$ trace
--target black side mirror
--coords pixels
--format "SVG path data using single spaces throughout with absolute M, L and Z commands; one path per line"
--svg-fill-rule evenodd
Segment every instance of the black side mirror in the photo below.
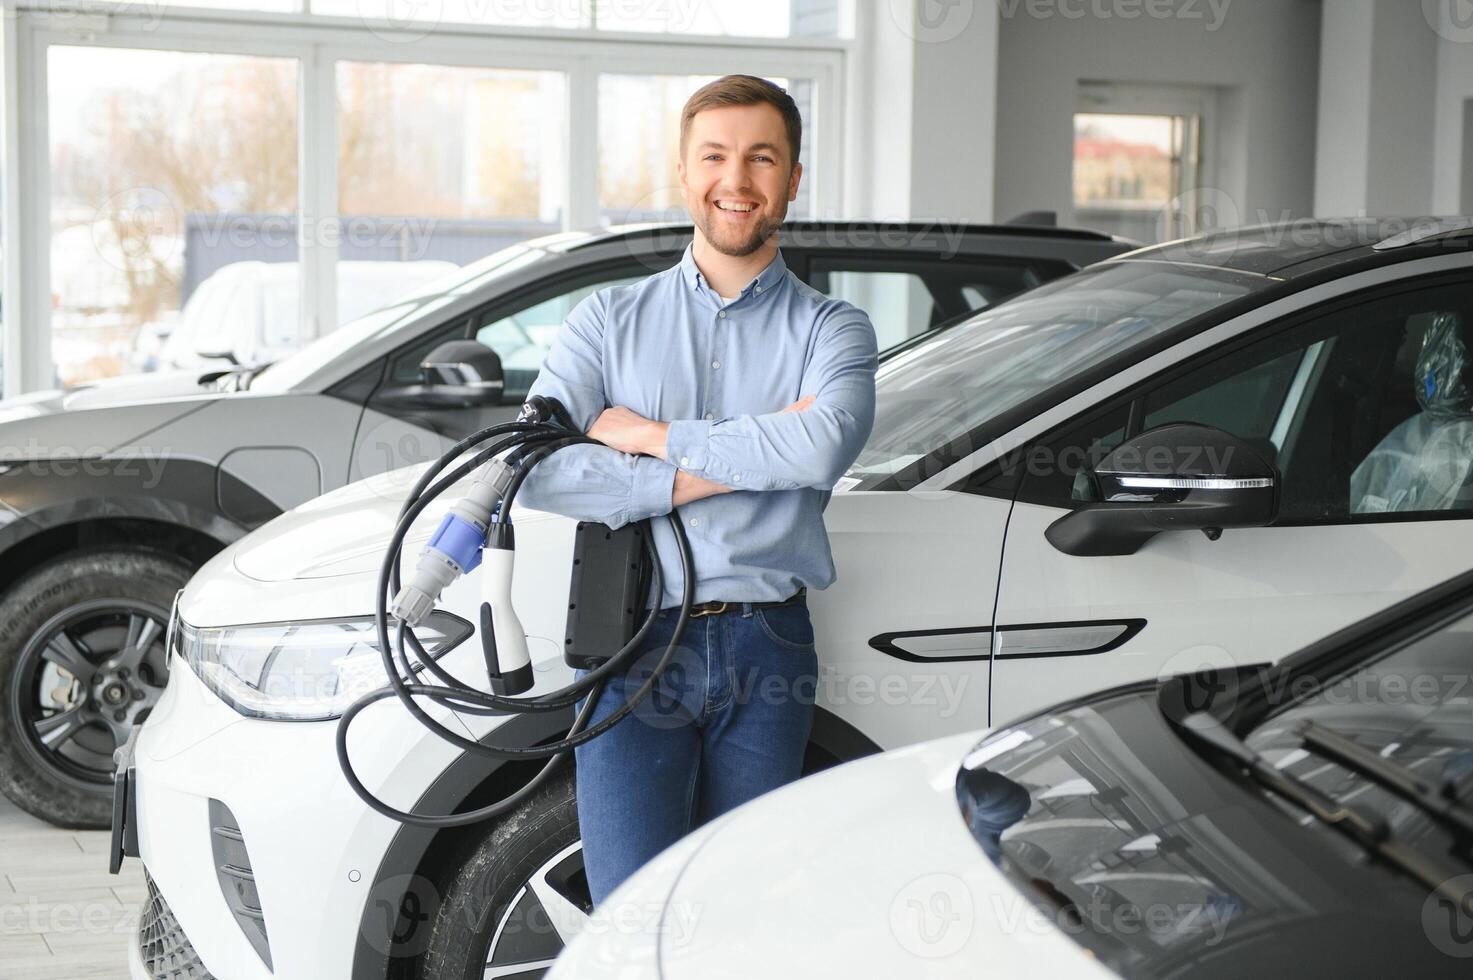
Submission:
M 1277 468 L 1248 443 L 1220 429 L 1196 424 L 1174 423 L 1151 429 L 1113 449 L 1089 475 L 1097 500 L 1055 521 L 1044 531 L 1048 542 L 1063 553 L 1078 556 L 1113 556 L 1133 554 L 1149 539 L 1162 531 L 1199 529 L 1215 540 L 1225 528 L 1259 527 L 1271 524 L 1277 515 L 1280 479 Z
M 475 407 L 501 404 L 505 383 L 501 360 L 495 351 L 475 340 L 455 340 L 445 342 L 432 350 L 421 363 L 421 384 L 394 387 L 381 392 L 379 397 L 389 400 L 438 407 Z

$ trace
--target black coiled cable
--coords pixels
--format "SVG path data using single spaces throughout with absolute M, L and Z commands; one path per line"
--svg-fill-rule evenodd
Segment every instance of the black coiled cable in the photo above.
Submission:
M 508 523 L 515 496 L 530 469 L 555 451 L 570 445 L 597 442 L 574 430 L 560 406 L 550 400 L 543 412 L 559 419 L 561 426 L 526 419 L 490 426 L 459 441 L 424 471 L 405 501 L 385 554 L 376 585 L 375 626 L 388 686 L 368 693 L 353 702 L 339 719 L 335 748 L 345 778 L 358 797 L 377 812 L 402 823 L 433 828 L 464 826 L 502 815 L 533 794 L 576 746 L 599 736 L 632 712 L 652 691 L 674 655 L 690 617 L 694 590 L 693 563 L 688 540 L 676 512 L 667 515 L 676 541 L 684 584 L 680 614 L 664 653 L 640 688 L 607 718 L 590 728 L 585 728 L 609 675 L 628 668 L 659 613 L 657 601 L 627 644 L 615 655 L 566 687 L 533 697 L 515 697 L 486 692 L 464 684 L 435 662 L 405 623 L 399 622 L 396 634 L 391 636 L 387 602 L 399 590 L 402 547 L 411 525 L 428 505 L 465 476 L 510 448 L 518 469 L 499 506 L 498 519 Z M 347 749 L 347 731 L 354 718 L 368 705 L 395 696 L 426 729 L 464 751 L 504 760 L 548 759 L 547 763 L 522 789 L 494 803 L 462 814 L 428 815 L 399 810 L 374 796 L 354 773 Z M 413 698 L 424 697 L 449 709 L 480 715 L 502 715 L 563 710 L 591 691 L 566 737 L 547 744 L 523 749 L 469 740 L 435 721 Z M 662 595 L 663 575 L 650 533 L 643 535 L 653 564 L 652 594 Z M 420 664 L 442 683 L 438 685 L 409 682 L 416 672 L 406 652 L 406 643 Z M 431 485 L 463 452 L 496 440 Z

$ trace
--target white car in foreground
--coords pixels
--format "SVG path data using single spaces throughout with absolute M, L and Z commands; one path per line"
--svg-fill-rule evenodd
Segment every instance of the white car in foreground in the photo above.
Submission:
M 1196 669 L 1269 660 L 1462 569 L 1473 550 L 1473 394 L 1466 335 L 1473 322 L 1473 238 L 1438 224 L 1393 236 L 1364 221 L 1243 230 L 1149 249 L 1097 264 L 904 347 L 880 368 L 875 432 L 824 513 L 839 574 L 835 586 L 810 597 L 821 663 L 809 769 L 996 723 L 1108 686 Z M 137 736 L 122 748 L 115 827 L 120 853 L 141 856 L 155 894 L 134 952 L 134 976 L 157 977 L 185 962 L 229 980 L 529 976 L 548 965 L 589 912 L 569 770 L 501 821 L 443 834 L 400 826 L 367 809 L 344 782 L 335 753 L 335 719 L 361 693 L 384 683 L 369 621 L 383 548 L 418 471 L 398 471 L 345 487 L 285 514 L 218 554 L 181 593 L 171 636 L 169 685 Z M 372 706 L 352 728 L 347 748 L 366 787 L 395 807 L 439 815 L 503 798 L 539 768 L 459 754 L 391 702 Z M 562 656 L 574 522 L 518 510 L 513 599 L 528 636 L 539 691 L 570 682 Z M 480 598 L 474 573 L 443 594 L 440 663 L 465 681 L 485 676 L 478 642 L 467 638 Z M 560 737 L 571 716 L 457 717 L 434 707 L 434 717 L 492 743 L 525 748 Z M 455 492 L 423 514 L 404 547 L 416 555 Z
M 733 980 L 757 976 L 978 978 L 1162 978 L 1296 980 L 1307 972 L 1351 980 L 1466 978 L 1473 951 L 1473 862 L 1466 845 L 1473 818 L 1473 732 L 1464 685 L 1473 670 L 1473 573 L 1467 573 L 1283 660 L 1245 673 L 1210 671 L 1120 688 L 1062 705 L 987 735 L 952 736 L 841 766 L 766 795 L 702 827 L 657 857 L 608 896 L 550 971 L 549 980 Z M 1355 819 L 1378 831 L 1362 836 Z

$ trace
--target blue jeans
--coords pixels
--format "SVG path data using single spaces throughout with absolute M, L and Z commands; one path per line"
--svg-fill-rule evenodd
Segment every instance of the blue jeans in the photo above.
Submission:
M 754 609 L 748 604 L 735 604 L 722 614 L 691 619 L 669 666 L 650 696 L 605 734 L 575 748 L 577 805 L 586 871 L 592 899 L 596 905 L 644 863 L 697 826 L 799 776 L 812 723 L 817 667 L 813 628 L 803 600 L 789 606 Z M 630 670 L 607 680 L 589 725 L 608 717 L 647 680 L 671 638 L 679 610 L 661 610 Z

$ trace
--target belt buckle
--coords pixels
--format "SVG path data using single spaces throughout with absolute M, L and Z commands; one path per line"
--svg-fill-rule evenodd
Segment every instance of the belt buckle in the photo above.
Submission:
M 723 613 L 727 610 L 729 604 L 725 601 L 720 601 L 714 608 L 693 610 L 691 614 L 691 618 L 696 618 Z

